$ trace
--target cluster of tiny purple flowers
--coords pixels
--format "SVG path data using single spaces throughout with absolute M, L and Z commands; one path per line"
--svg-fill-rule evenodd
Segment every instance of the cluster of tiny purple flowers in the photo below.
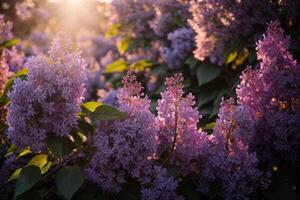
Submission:
M 254 144 L 258 150 L 262 159 L 273 164 L 277 164 L 282 162 L 295 163 L 299 162 L 299 144 L 300 140 L 299 133 L 300 128 L 299 124 L 300 108 L 299 98 L 300 94 L 300 68 L 296 61 L 288 50 L 289 38 L 284 36 L 284 31 L 280 28 L 280 24 L 276 21 L 268 23 L 268 29 L 262 40 L 257 43 L 257 56 L 260 61 L 260 65 L 259 69 L 248 69 L 241 77 L 242 81 L 237 90 L 238 100 L 240 105 L 247 107 L 256 115 L 256 132 Z M 288 154 L 291 156 L 286 156 Z
M 13 87 L 13 91 L 8 94 L 10 99 L 9 114 L 7 118 L 7 122 L 9 126 L 8 135 L 12 142 L 21 148 L 29 146 L 33 152 L 38 152 L 45 149 L 44 139 L 49 135 L 54 134 L 60 136 L 67 136 L 77 124 L 76 113 L 80 111 L 80 105 L 83 100 L 84 84 L 86 77 L 85 69 L 86 63 L 81 56 L 79 51 L 73 51 L 69 40 L 60 33 L 54 40 L 51 48 L 49 52 L 50 57 L 37 56 L 29 59 L 24 66 L 29 69 L 28 80 L 16 79 Z M 35 142 L 32 142 L 32 138 L 35 138 Z

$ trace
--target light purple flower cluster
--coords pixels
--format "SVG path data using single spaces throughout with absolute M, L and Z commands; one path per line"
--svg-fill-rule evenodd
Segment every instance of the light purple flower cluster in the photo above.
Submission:
M 0 65 L 2 66 L 6 66 L 11 72 L 16 72 L 22 69 L 25 61 L 25 57 L 23 53 L 19 53 L 16 47 L 11 48 L 13 49 L 4 49 L 2 53 L 1 61 Z
M 117 193 L 121 190 L 122 184 L 126 183 L 128 176 L 141 182 L 142 190 L 142 199 L 146 200 L 173 199 L 179 198 L 176 194 L 177 182 L 174 178 L 168 177 L 166 170 L 160 167 L 154 165 L 152 160 L 155 155 L 157 146 L 156 141 L 157 130 L 155 124 L 155 116 L 149 111 L 150 101 L 142 92 L 142 87 L 140 83 L 136 81 L 136 77 L 129 71 L 123 79 L 123 88 L 117 91 L 119 109 L 126 113 L 127 117 L 124 121 L 102 122 L 95 133 L 94 144 L 96 150 L 86 171 L 88 179 L 96 183 L 100 187 L 106 191 Z
M 192 0 L 190 3 L 190 11 L 192 14 L 192 19 L 189 20 L 190 24 L 197 34 L 195 40 L 196 40 L 197 48 L 194 52 L 195 57 L 202 61 L 208 56 L 213 63 L 223 64 L 225 60 L 224 55 L 224 48 L 229 48 L 241 40 L 250 40 L 258 36 L 254 33 L 260 32 L 259 30 L 263 28 L 266 23 L 272 19 L 276 18 L 276 12 L 273 3 L 267 0 L 238 0 L 234 1 L 226 0 L 221 0 L 217 1 L 213 0 L 202 1 Z
M 79 51 L 74 51 L 71 47 L 71 42 L 64 34 L 58 34 L 53 42 L 49 53 L 50 57 L 37 56 L 30 59 L 26 62 L 25 67 L 29 68 L 28 80 L 16 79 L 12 91 L 8 95 L 11 101 L 8 109 L 9 112 L 7 120 L 9 127 L 8 132 L 8 136 L 14 144 L 21 148 L 29 146 L 34 153 L 44 149 L 44 141 L 47 136 L 53 134 L 60 136 L 67 136 L 77 123 L 76 113 L 80 111 L 80 105 L 83 100 L 84 84 L 86 77 L 85 69 L 86 64 Z
M 229 199 L 246 199 L 254 190 L 260 186 L 265 186 L 269 182 L 264 182 L 262 178 L 263 173 L 257 169 L 257 165 L 258 161 L 255 153 L 250 153 L 248 144 L 254 136 L 255 130 L 255 122 L 253 113 L 245 108 L 235 106 L 233 100 L 229 99 L 221 104 L 221 107 L 218 119 L 212 135 L 209 136 L 209 147 L 201 152 L 199 162 L 199 166 L 202 170 L 201 172 L 200 185 L 199 190 L 205 193 L 209 192 L 213 186 L 218 186 L 220 189 L 220 194 L 222 198 Z
M 144 171 L 145 175 L 145 176 L 141 178 L 142 186 L 141 195 L 143 200 L 162 200 L 160 199 L 167 200 L 183 200 L 183 197 L 177 195 L 176 192 L 176 188 L 178 187 L 178 183 L 173 177 L 169 177 L 167 174 L 167 170 L 159 166 L 151 166 L 146 170 Z
M 139 38 L 152 38 L 153 34 L 152 30 L 147 22 L 153 19 L 154 15 L 154 11 L 152 8 L 151 2 L 148 0 L 114 0 L 111 2 L 112 10 L 110 13 L 114 13 L 116 15 L 110 17 L 113 23 L 119 23 L 126 26 L 132 30 L 132 36 Z
M 181 23 L 183 23 L 188 19 L 189 15 L 188 8 L 188 4 L 181 2 L 177 0 L 149 0 L 149 3 L 153 4 L 154 13 L 155 11 L 155 16 L 149 23 L 154 32 L 157 36 L 162 37 L 167 36 L 170 32 L 174 31 L 174 27 L 178 27 Z
M 300 126 L 299 122 L 300 118 L 300 67 L 288 50 L 289 38 L 284 36 L 284 31 L 280 28 L 280 24 L 276 21 L 268 24 L 268 29 L 262 40 L 257 43 L 257 56 L 260 61 L 260 68 L 257 70 L 247 70 L 242 77 L 242 81 L 237 91 L 240 104 L 251 109 L 256 115 L 257 130 L 255 144 L 258 151 L 265 160 L 275 163 L 283 161 L 292 162 L 299 162 Z
M 194 96 L 191 93 L 184 97 L 183 86 L 182 82 L 183 80 L 182 74 L 177 74 L 173 77 L 167 78 L 165 84 L 167 88 L 165 92 L 161 93 L 162 98 L 158 102 L 158 108 L 157 106 L 158 115 L 156 118 L 156 125 L 159 129 L 158 140 L 159 145 L 158 150 L 158 154 L 167 153 L 169 158 L 166 158 L 172 162 L 180 165 L 185 172 L 189 171 L 190 169 L 191 160 L 195 158 L 198 154 L 198 150 L 202 142 L 202 138 L 205 134 L 197 130 L 197 125 L 198 121 L 201 117 L 195 106 Z
M 13 36 L 11 31 L 13 27 L 13 26 L 12 22 L 8 21 L 5 21 L 4 16 L 5 15 L 0 14 L 0 44 L 12 38 Z
M 184 62 L 188 57 L 188 56 L 192 55 L 192 51 L 193 51 L 195 47 L 194 38 L 195 34 L 193 30 L 189 28 L 180 28 L 176 30 L 175 31 L 168 34 L 168 38 L 171 42 L 171 46 L 170 48 L 166 47 L 162 48 L 162 56 L 164 60 L 168 65 L 169 69 L 177 69 L 181 67 Z
M 142 85 L 136 81 L 135 76 L 130 73 L 123 79 L 124 87 L 118 92 L 119 109 L 127 114 L 126 120 L 118 120 L 110 122 L 103 122 L 95 132 L 94 144 L 97 149 L 93 157 L 89 166 L 86 171 L 88 179 L 98 184 L 102 188 L 107 191 L 118 192 L 121 190 L 121 184 L 126 182 L 126 176 L 129 175 L 134 178 L 138 178 L 142 176 L 143 170 L 149 163 L 149 158 L 155 154 L 156 146 L 155 142 L 156 132 L 154 116 L 149 110 L 150 100 L 142 94 Z

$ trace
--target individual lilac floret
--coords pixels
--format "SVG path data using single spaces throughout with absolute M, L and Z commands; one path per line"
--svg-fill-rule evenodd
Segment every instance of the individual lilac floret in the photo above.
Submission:
M 194 97 L 191 93 L 184 97 L 183 86 L 182 82 L 183 80 L 182 74 L 177 74 L 174 76 L 166 79 L 165 84 L 167 88 L 165 92 L 161 93 L 162 99 L 158 100 L 158 108 L 157 106 L 158 115 L 156 118 L 156 124 L 159 129 L 158 140 L 159 145 L 158 154 L 167 153 L 169 160 L 180 165 L 184 171 L 189 170 L 189 165 L 192 159 L 198 154 L 197 150 L 201 143 L 201 133 L 198 132 L 197 127 L 198 120 L 202 117 L 194 106 L 195 104 Z
M 8 136 L 14 144 L 21 148 L 29 146 L 33 152 L 44 150 L 44 141 L 47 136 L 53 134 L 60 136 L 67 136 L 76 125 L 77 123 L 76 113 L 80 111 L 80 105 L 83 101 L 84 85 L 86 74 L 85 72 L 86 64 L 79 51 L 73 51 L 71 47 L 71 42 L 65 35 L 60 34 L 54 39 L 49 53 L 50 57 L 37 56 L 29 59 L 25 65 L 29 70 L 28 76 L 28 80 L 16 79 L 12 91 L 8 95 L 11 101 L 8 109 L 9 112 L 7 120 L 9 127 L 8 132 Z
M 250 152 L 248 146 L 248 142 L 252 140 L 255 132 L 255 122 L 253 113 L 249 112 L 247 109 L 235 106 L 233 100 L 229 100 L 222 103 L 218 119 L 212 135 L 209 136 L 210 146 L 207 151 L 202 151 L 206 154 L 201 154 L 199 161 L 199 166 L 202 168 L 200 182 L 200 191 L 207 193 L 211 190 L 215 183 L 218 183 L 221 190 L 220 197 L 226 199 L 247 199 L 256 188 L 265 187 L 268 182 L 263 182 L 263 173 L 257 169 L 257 165 L 258 161 L 255 154 Z
M 300 158 L 299 143 L 300 145 L 300 126 L 299 122 L 300 118 L 300 68 L 296 61 L 288 50 L 289 38 L 284 36 L 284 32 L 280 27 L 279 23 L 275 21 L 268 24 L 268 29 L 262 40 L 257 43 L 257 56 L 260 61 L 260 69 L 246 72 L 241 81 L 238 91 L 238 98 L 240 104 L 253 110 L 256 114 L 257 127 L 255 145 L 259 154 L 263 160 L 276 164 L 283 162 L 294 163 L 299 162 Z
M 140 83 L 136 81 L 136 77 L 129 72 L 123 79 L 123 86 L 118 93 L 118 97 L 119 109 L 126 113 L 126 119 L 106 122 L 101 122 L 95 131 L 94 144 L 96 151 L 91 160 L 90 164 L 86 170 L 87 178 L 96 183 L 100 187 L 106 191 L 117 193 L 121 190 L 121 184 L 126 183 L 126 178 L 129 174 L 133 178 L 138 178 L 142 176 L 145 167 L 149 165 L 149 159 L 155 154 L 156 146 L 155 138 L 157 133 L 154 116 L 149 110 L 150 104 L 150 100 L 142 94 L 142 87 Z
M 165 47 L 161 50 L 162 52 L 162 56 L 164 60 L 168 65 L 169 69 L 177 69 L 181 67 L 184 63 L 184 62 L 188 57 L 188 56 L 192 55 L 192 51 L 193 51 L 195 47 L 194 38 L 195 34 L 193 30 L 189 28 L 180 28 L 173 32 L 168 34 L 168 38 L 171 42 L 171 48 Z

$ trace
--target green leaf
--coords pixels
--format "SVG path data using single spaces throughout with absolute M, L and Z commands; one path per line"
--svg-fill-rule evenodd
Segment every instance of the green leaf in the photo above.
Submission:
M 129 65 L 128 63 L 121 59 L 120 59 L 118 60 L 117 60 L 109 65 L 105 68 L 104 73 L 114 73 L 118 72 L 118 73 L 126 71 L 128 69 Z
M 82 111 L 84 114 L 88 114 L 93 118 L 99 120 L 110 120 L 123 119 L 125 118 L 125 114 L 114 107 L 109 105 L 106 105 L 99 102 L 87 102 L 81 106 L 82 110 Z
M 30 166 L 23 168 L 21 171 L 20 176 L 16 184 L 14 197 L 16 198 L 17 197 L 25 192 L 35 185 L 40 179 L 41 177 L 41 173 L 40 169 L 36 166 Z
M 96 108 L 99 106 L 103 105 L 104 104 L 100 102 L 90 101 L 91 102 L 87 102 L 81 105 L 82 111 L 84 113 L 90 113 L 95 112 Z
M 217 91 L 213 91 L 209 92 L 200 92 L 200 94 L 198 96 L 197 106 L 200 107 L 211 101 L 216 97 L 217 93 Z
M 17 150 L 18 150 L 18 147 L 13 144 L 11 144 L 8 149 L 4 157 L 6 157 L 12 154 Z
M 27 166 L 31 166 L 31 165 L 39 167 L 41 169 L 46 165 L 48 161 L 47 162 L 48 155 L 44 154 L 40 154 L 35 156 L 28 162 Z
M 20 175 L 20 173 L 22 169 L 23 168 L 18 168 L 20 169 L 15 170 L 13 174 L 9 177 L 8 181 L 10 181 L 18 179 Z
M 214 129 L 214 128 L 216 124 L 216 122 L 214 122 L 206 124 L 203 128 L 205 130 L 210 130 Z
M 8 181 L 11 181 L 19 178 L 21 170 L 25 168 L 25 167 L 34 166 L 39 167 L 42 172 L 44 168 L 48 161 L 47 162 L 48 155 L 43 154 L 39 154 L 39 155 L 34 156 L 27 164 L 24 168 L 20 168 L 14 171 L 14 173 L 9 177 Z
M 61 158 L 68 154 L 72 152 L 72 151 L 75 147 L 71 140 L 68 138 L 64 137 L 60 137 L 52 135 L 46 138 L 46 143 L 49 150 L 53 155 L 53 156 L 57 158 Z
M 238 54 L 238 52 L 236 51 L 234 51 L 230 53 L 227 57 L 226 64 L 228 64 L 234 61 L 236 58 Z
M 50 160 L 46 165 L 42 167 L 41 172 L 43 174 L 44 174 L 51 168 L 52 164 L 52 163 Z
M 5 48 L 10 48 L 19 44 L 20 42 L 20 40 L 15 38 L 13 39 L 12 39 L 5 41 L 4 42 L 0 44 L 0 46 L 2 49 Z
M 75 193 L 76 193 L 83 183 L 84 179 L 84 171 L 82 168 L 74 166 L 65 166 L 57 173 L 55 182 L 58 190 L 61 195 L 68 200 L 70 200 Z
M 123 38 L 117 42 L 117 47 L 120 54 L 123 55 L 132 47 L 134 43 L 134 39 L 130 37 L 127 36 Z
M 105 36 L 105 38 L 108 39 L 112 37 L 117 36 L 119 34 L 119 30 L 122 28 L 122 24 L 118 23 L 116 24 L 115 24 L 109 27 L 110 28 L 106 31 Z
M 197 72 L 198 86 L 200 86 L 204 84 L 213 80 L 219 76 L 221 72 L 221 68 L 218 66 L 211 64 L 206 64 L 204 63 L 198 67 Z
M 87 122 L 83 119 L 79 119 L 81 120 L 78 120 L 78 125 L 79 131 L 85 134 L 87 134 L 93 130 L 93 126 Z
M 152 67 L 155 63 L 153 61 L 145 59 L 143 59 L 131 64 L 130 67 L 130 69 L 138 71 L 143 71 L 147 68 Z
M 32 152 L 31 151 L 29 147 L 28 147 L 24 149 L 23 149 L 16 158 L 16 160 L 19 158 L 28 154 Z
M 7 93 L 11 90 L 13 85 L 16 78 L 26 79 L 27 75 L 29 71 L 27 68 L 25 68 L 15 73 L 8 81 L 6 85 L 2 95 L 0 97 L 0 104 L 4 105 L 8 103 L 9 101 L 8 96 L 7 98 Z
M 104 104 L 102 105 L 97 107 L 95 111 L 96 112 L 91 113 L 91 117 L 98 120 L 110 120 L 125 119 L 125 113 L 124 113 L 120 111 L 114 107 L 109 105 L 104 105 Z

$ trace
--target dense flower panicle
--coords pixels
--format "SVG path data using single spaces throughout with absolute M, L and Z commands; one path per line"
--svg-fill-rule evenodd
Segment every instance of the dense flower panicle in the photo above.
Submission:
M 185 22 L 188 18 L 189 17 L 188 6 L 186 3 L 180 2 L 177 0 L 149 0 L 149 2 L 153 5 L 154 13 L 155 11 L 155 16 L 149 23 L 154 32 L 157 36 L 162 37 L 167 36 L 167 34 L 173 31 L 174 31 L 174 27 L 177 28 L 180 21 Z
M 262 81 L 259 73 L 258 70 L 253 69 L 252 70 L 250 66 L 243 71 L 241 76 L 240 77 L 240 84 L 237 86 L 236 93 L 238 97 L 238 104 L 243 105 L 245 105 L 256 113 L 261 112 L 261 107 L 260 103 L 262 95 L 262 93 L 264 90 L 264 85 Z
M 192 51 L 195 49 L 194 36 L 195 34 L 193 30 L 189 28 L 180 28 L 168 34 L 168 38 L 171 42 L 171 46 L 170 48 L 166 47 L 162 48 L 162 56 L 164 60 L 168 65 L 169 69 L 177 69 L 181 67 L 181 66 L 188 57 L 188 56 L 192 55 Z
M 222 198 L 229 199 L 247 199 L 254 190 L 265 184 L 262 180 L 262 173 L 257 168 L 258 161 L 255 154 L 250 152 L 248 146 L 248 142 L 252 141 L 255 131 L 255 125 L 254 115 L 245 108 L 237 107 L 234 104 L 233 100 L 229 100 L 222 103 L 218 119 L 212 135 L 209 136 L 210 144 L 207 151 L 202 151 L 207 154 L 201 154 L 199 162 L 199 166 L 202 167 L 199 190 L 206 194 L 217 181 L 220 185 Z
M 10 72 L 16 72 L 20 70 L 24 67 L 25 57 L 23 53 L 19 53 L 16 47 L 11 48 L 13 49 L 4 49 L 2 53 L 1 62 L 0 64 L 2 65 L 6 65 Z
M 169 177 L 167 174 L 167 170 L 159 166 L 150 166 L 144 171 L 145 175 L 141 179 L 142 186 L 141 195 L 143 200 L 162 200 L 160 199 L 167 200 L 183 200 L 183 197 L 177 195 L 176 193 L 176 189 L 178 185 L 178 183 L 173 177 Z
M 11 31 L 13 27 L 13 26 L 12 22 L 8 21 L 5 21 L 4 17 L 5 16 L 0 13 L 0 43 L 4 43 L 3 42 L 8 40 L 12 38 L 13 36 Z
M 111 15 L 112 11 L 115 15 L 116 16 L 110 16 L 110 19 L 115 23 L 128 24 L 132 24 L 133 26 L 133 31 L 132 33 L 134 37 L 141 38 L 151 38 L 153 37 L 153 33 L 151 28 L 149 24 L 145 22 L 153 19 L 154 15 L 154 11 L 151 7 L 151 1 L 149 4 L 149 0 L 114 0 L 111 2 L 112 10 L 110 13 Z
M 299 162 L 300 159 L 299 154 L 300 134 L 299 136 L 300 127 L 299 123 L 300 109 L 299 96 L 300 98 L 300 68 L 299 66 L 288 51 L 289 38 L 284 36 L 284 33 L 277 21 L 269 23 L 267 31 L 262 40 L 257 43 L 257 56 L 260 61 L 260 69 L 251 72 L 254 80 L 246 76 L 242 76 L 242 80 L 238 90 L 238 96 L 241 105 L 252 109 L 256 113 L 257 129 L 255 144 L 261 157 L 266 161 L 277 163 L 282 161 L 293 162 Z M 246 95 L 251 95 L 255 103 L 252 103 Z M 244 92 L 249 90 L 250 87 L 253 92 Z M 287 158 L 286 154 L 290 154 Z M 250 74 L 248 71 L 246 74 Z M 255 96 L 253 96 L 255 91 Z
M 98 184 L 98 186 L 107 191 L 114 192 L 119 192 L 121 189 L 121 184 L 125 183 L 128 175 L 134 178 L 142 177 L 143 169 L 149 165 L 149 159 L 155 154 L 156 146 L 155 140 L 156 134 L 156 130 L 154 116 L 149 110 L 150 100 L 141 93 L 142 87 L 136 80 L 134 75 L 129 72 L 123 79 L 124 86 L 120 90 L 118 96 L 119 109 L 126 113 L 126 119 L 121 121 L 119 120 L 101 123 L 95 132 L 94 145 L 96 149 L 89 166 L 86 170 L 88 179 Z
M 28 60 L 24 67 L 29 67 L 28 80 L 17 79 L 14 84 L 12 92 L 8 95 L 11 101 L 9 108 L 9 114 L 7 119 L 9 127 L 8 131 L 8 135 L 14 144 L 21 148 L 28 146 L 35 152 L 43 150 L 44 146 L 44 140 L 48 134 L 55 134 L 59 136 L 67 136 L 76 125 L 77 121 L 76 117 L 76 113 L 80 111 L 80 105 L 83 101 L 84 85 L 86 74 L 85 72 L 86 64 L 79 51 L 73 51 L 71 47 L 71 43 L 65 35 L 59 34 L 54 40 L 51 48 L 49 52 L 50 57 L 48 58 L 41 56 L 34 57 Z
M 265 0 L 248 0 L 238 1 L 222 0 L 214 1 L 216 0 L 200 1 L 194 0 L 190 2 L 190 11 L 193 17 L 189 20 L 190 24 L 197 34 L 195 38 L 197 46 L 197 48 L 194 52 L 195 57 L 203 61 L 208 56 L 212 62 L 219 64 L 223 64 L 225 60 L 224 55 L 224 48 L 233 45 L 239 39 L 245 38 L 250 40 L 256 37 L 255 33 L 260 32 L 256 30 L 263 29 L 265 23 L 272 19 L 276 18 L 276 12 L 272 2 Z
M 167 78 L 166 83 L 165 82 L 167 88 L 165 92 L 161 93 L 162 99 L 158 100 L 158 108 L 157 106 L 158 115 L 156 119 L 156 124 L 159 129 L 158 140 L 159 145 L 158 154 L 165 153 L 165 151 L 169 151 L 170 157 L 174 163 L 178 162 L 182 164 L 183 170 L 188 170 L 189 166 L 183 166 L 185 165 L 189 165 L 191 160 L 195 157 L 197 153 L 197 149 L 201 142 L 200 140 L 201 136 L 197 129 L 197 124 L 200 117 L 199 113 L 195 107 L 194 95 L 190 94 L 185 97 L 183 95 L 183 83 L 182 85 L 183 78 L 181 74 L 178 74 L 173 77 Z

